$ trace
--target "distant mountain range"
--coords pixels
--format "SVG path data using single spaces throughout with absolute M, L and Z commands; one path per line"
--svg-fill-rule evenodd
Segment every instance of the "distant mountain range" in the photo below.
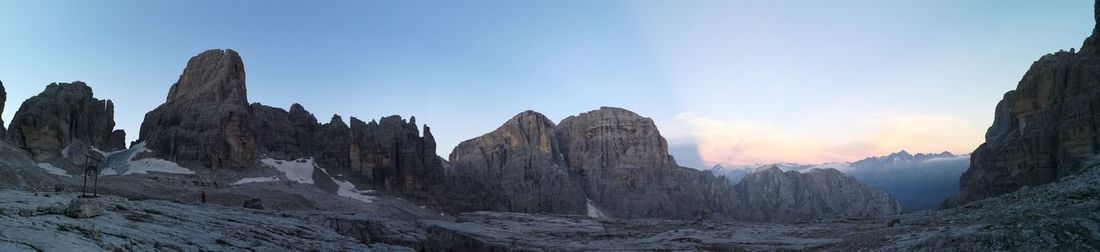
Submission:
M 911 154 L 904 150 L 883 156 L 870 157 L 854 162 L 840 162 L 816 164 L 781 163 L 773 165 L 784 171 L 808 172 L 813 169 L 835 169 L 873 187 L 887 192 L 900 202 L 904 211 L 914 211 L 936 209 L 942 201 L 959 193 L 959 177 L 969 167 L 970 155 L 958 155 L 948 152 Z M 741 165 L 728 167 L 716 165 L 707 170 L 716 176 L 724 176 L 732 183 L 738 183 L 746 176 L 769 166 L 763 165 Z

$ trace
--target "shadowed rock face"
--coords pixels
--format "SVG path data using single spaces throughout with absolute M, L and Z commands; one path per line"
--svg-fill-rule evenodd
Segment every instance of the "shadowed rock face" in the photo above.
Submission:
M 6 140 L 28 151 L 32 159 L 39 162 L 55 160 L 62 157 L 62 150 L 76 142 L 82 142 L 78 145 L 89 144 L 93 147 L 103 150 L 109 150 L 113 148 L 109 142 L 115 124 L 113 120 L 113 104 L 108 100 L 100 100 L 93 98 L 92 89 L 82 82 L 52 83 L 41 93 L 25 101 L 13 118 L 10 129 L 6 133 Z
M 4 108 L 6 101 L 6 91 L 4 87 L 2 82 L 0 82 L 0 116 L 2 116 Z M 4 135 L 5 133 L 5 124 L 2 118 L 0 118 L 0 136 Z
M 1084 43 L 1080 52 L 1076 53 L 1062 51 L 1044 56 L 1034 63 L 1018 84 L 1016 90 L 1007 92 L 996 107 L 993 125 L 987 130 L 985 142 L 973 152 L 970 167 L 960 179 L 960 196 L 944 203 L 949 207 L 980 199 L 1012 192 L 1025 186 L 1033 186 L 1053 182 L 1063 177 L 1076 174 L 1100 152 L 1100 73 L 1100 53 L 1096 50 L 1100 39 L 1100 30 L 1094 28 L 1094 32 Z M 1096 12 L 1100 15 L 1100 4 Z
M 386 191 L 404 193 L 411 197 L 423 199 L 433 197 L 428 193 L 429 187 L 434 186 L 443 176 L 442 160 L 436 155 L 434 138 L 426 125 L 424 129 L 424 135 L 421 137 L 413 116 L 407 122 L 399 116 L 389 116 L 375 122 L 366 123 L 354 117 L 351 118 L 349 146 L 349 166 L 344 169 L 337 168 L 338 173 L 356 176 L 359 181 L 366 182 Z
M 231 50 L 209 50 L 191 58 L 179 79 L 172 87 L 166 102 L 147 114 L 141 128 L 140 141 L 147 142 L 146 147 L 154 151 L 156 156 L 192 167 L 223 168 L 245 168 L 255 166 L 258 155 L 255 133 L 251 130 L 251 114 L 247 105 L 243 64 L 238 54 Z
M 384 191 L 403 193 L 416 200 L 433 198 L 427 191 L 429 187 L 438 184 L 443 172 L 442 160 L 435 154 L 435 141 L 426 125 L 422 137 L 413 118 L 407 122 L 399 116 L 384 117 L 378 122 L 365 123 L 353 117 L 351 128 L 335 115 L 328 124 L 320 124 L 315 117 L 299 104 L 293 104 L 289 111 L 256 103 L 249 105 L 246 97 L 244 69 L 240 56 L 232 50 L 209 50 L 191 58 L 177 83 L 173 85 L 165 103 L 147 114 L 141 128 L 140 139 L 158 157 L 177 162 L 186 167 L 209 171 L 219 169 L 246 169 L 260 166 L 259 159 L 268 157 L 281 160 L 293 160 L 303 158 L 314 158 L 318 165 L 327 170 L 317 174 L 332 174 L 364 188 L 376 188 Z M 330 184 L 326 190 L 335 190 L 335 184 Z
M 745 220 L 775 222 L 788 222 L 819 218 L 836 217 L 874 217 L 901 213 L 901 206 L 886 193 L 874 189 L 834 169 L 813 169 L 805 173 L 794 171 L 784 172 L 774 165 L 747 175 L 735 186 L 738 193 L 738 206 L 740 210 L 734 213 L 738 219 Z
M 448 206 L 457 211 L 471 211 L 482 210 L 539 213 L 578 214 L 586 214 L 586 198 L 580 186 L 571 180 L 557 140 L 554 133 L 555 124 L 541 114 L 531 111 L 526 111 L 515 116 L 494 131 L 459 144 L 450 155 L 449 159 L 454 171 L 449 181 L 453 186 L 453 193 L 447 194 Z
M 316 119 L 299 104 L 292 105 L 290 113 L 283 109 L 266 106 L 255 102 L 249 107 L 252 117 L 251 126 L 257 137 L 256 141 L 260 152 L 273 158 L 283 160 L 293 160 L 301 158 L 313 157 L 318 139 L 314 138 L 319 126 Z

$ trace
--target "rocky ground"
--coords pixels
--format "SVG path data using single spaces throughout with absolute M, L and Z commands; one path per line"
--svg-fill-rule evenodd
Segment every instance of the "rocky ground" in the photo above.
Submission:
M 331 251 L 365 250 L 540 251 L 643 250 L 711 250 L 715 251 L 808 250 L 850 251 L 865 250 L 885 251 L 889 250 L 920 251 L 1025 250 L 1090 251 L 1100 249 L 1100 169 L 1094 169 L 1079 176 L 1067 177 L 1058 183 L 1041 186 L 947 210 L 862 219 L 834 219 L 788 224 L 710 221 L 684 221 L 649 219 L 601 219 L 571 215 L 544 215 L 492 212 L 465 213 L 454 217 L 437 214 L 399 199 L 381 195 L 368 203 L 340 197 L 329 197 L 312 187 L 283 182 L 257 183 L 233 189 L 242 196 L 279 192 L 283 195 L 297 194 L 300 198 L 315 197 L 321 200 L 307 200 L 309 207 L 297 207 L 277 201 L 269 203 L 266 210 L 250 209 L 224 202 L 205 204 L 183 200 L 144 199 L 137 197 L 103 196 L 97 200 L 103 204 L 103 214 L 86 218 L 74 218 L 69 206 L 76 193 L 0 191 L 0 251 L 65 251 L 86 249 L 160 251 L 231 250 L 308 250 Z M 131 183 L 167 175 L 117 176 Z M 231 195 L 213 189 L 212 195 Z

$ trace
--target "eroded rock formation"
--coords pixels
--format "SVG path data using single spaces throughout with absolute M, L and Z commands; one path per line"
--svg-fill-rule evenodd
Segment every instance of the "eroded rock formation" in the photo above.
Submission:
M 38 162 L 55 161 L 66 156 L 62 151 L 75 143 L 102 150 L 111 150 L 110 139 L 114 125 L 114 109 L 111 100 L 101 100 L 93 98 L 92 89 L 82 82 L 77 81 L 72 83 L 53 83 L 47 86 L 43 92 L 26 100 L 15 114 L 5 137 L 8 141 L 28 151 L 32 159 Z
M 1094 28 L 1093 33 L 1084 43 L 1079 53 L 1061 51 L 1043 56 L 1031 66 L 1013 91 L 1007 92 L 996 107 L 994 122 L 985 135 L 986 141 L 973 152 L 970 167 L 960 179 L 961 195 L 944 203 L 946 207 L 1015 191 L 1025 186 L 1033 186 L 1053 182 L 1063 177 L 1077 174 L 1085 166 L 1096 161 L 1095 156 L 1100 153 L 1100 53 L 1100 28 Z M 1096 12 L 1100 16 L 1100 5 L 1096 5 Z

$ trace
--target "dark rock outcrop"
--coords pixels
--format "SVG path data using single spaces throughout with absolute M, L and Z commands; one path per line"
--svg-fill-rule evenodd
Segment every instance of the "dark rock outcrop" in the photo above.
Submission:
M 735 196 L 730 195 L 729 184 L 705 172 L 678 166 L 668 151 L 667 142 L 660 134 L 652 120 L 620 108 L 603 108 L 563 119 L 556 129 L 556 135 L 571 175 L 582 187 L 588 197 L 608 215 L 619 218 L 632 218 L 641 217 L 682 219 L 705 218 L 723 215 L 729 211 L 728 199 Z
M 315 156 L 317 163 L 324 167 L 333 168 L 350 167 L 350 146 L 351 132 L 349 127 L 340 116 L 334 114 L 329 123 L 321 124 L 316 131 L 316 151 Z
M 2 116 L 6 102 L 6 91 L 4 87 L 2 82 L 0 82 L 0 117 L 1 115 Z M 5 124 L 2 118 L 1 116 L 0 118 L 0 136 L 4 135 L 5 133 Z
M 179 79 L 172 87 L 166 102 L 146 115 L 141 127 L 140 140 L 146 143 L 146 147 L 153 150 L 155 156 L 179 163 L 187 167 L 226 168 L 245 168 L 255 166 L 258 155 L 256 138 L 251 128 L 251 114 L 247 103 L 243 62 L 237 52 L 230 50 L 209 50 L 191 58 Z
M 102 150 L 108 152 L 123 150 L 127 148 L 125 142 L 126 138 L 126 134 L 124 130 L 118 129 L 120 130 L 115 130 L 109 135 L 108 140 Z
M 109 100 L 101 100 L 93 98 L 92 89 L 82 82 L 69 83 L 52 83 L 41 93 L 25 101 L 14 116 L 6 135 L 8 141 L 28 151 L 32 159 L 38 162 L 54 161 L 63 158 L 62 150 L 78 142 L 103 150 L 110 149 L 110 137 L 115 124 L 113 118 L 113 103 Z
M 1097 48 L 1100 38 L 1100 28 L 1094 28 L 1094 32 L 1084 43 L 1079 53 L 1061 51 L 1043 56 L 1033 64 L 1013 91 L 1008 91 L 996 107 L 993 125 L 987 130 L 985 142 L 973 152 L 970 167 L 960 179 L 961 195 L 944 203 L 949 207 L 976 200 L 1011 192 L 1026 186 L 1033 186 L 1053 182 L 1061 178 L 1079 173 L 1083 167 L 1096 161 L 1095 156 L 1100 153 L 1100 53 Z M 1095 11 L 1100 15 L 1100 3 Z
M 876 217 L 901 213 L 901 206 L 888 194 L 870 187 L 834 169 L 812 169 L 804 173 L 796 171 L 784 171 L 773 165 L 746 175 L 736 186 L 739 210 L 734 213 L 741 220 L 776 222 L 788 222 L 831 217 Z
M 494 131 L 459 144 L 450 155 L 449 159 L 454 171 L 448 182 L 452 184 L 453 193 L 447 194 L 449 208 L 459 211 L 470 211 L 481 210 L 538 213 L 586 214 L 586 198 L 580 186 L 571 180 L 554 131 L 554 123 L 541 114 L 531 111 L 526 111 L 515 116 Z
M 351 175 L 361 184 L 365 182 L 384 191 L 403 193 L 415 199 L 425 199 L 434 197 L 427 190 L 443 178 L 443 162 L 436 154 L 434 138 L 428 127 L 424 125 L 424 133 L 422 137 L 415 123 L 415 116 L 406 121 L 399 116 L 389 116 L 375 122 L 366 123 L 354 117 L 351 118 L 349 146 L 349 166 L 335 169 L 338 174 Z
M 316 145 L 315 132 L 319 126 L 316 119 L 299 104 L 293 104 L 290 112 L 277 108 L 266 106 L 255 102 L 250 107 L 252 130 L 256 135 L 256 140 L 259 152 L 276 159 L 289 160 L 311 157 Z

